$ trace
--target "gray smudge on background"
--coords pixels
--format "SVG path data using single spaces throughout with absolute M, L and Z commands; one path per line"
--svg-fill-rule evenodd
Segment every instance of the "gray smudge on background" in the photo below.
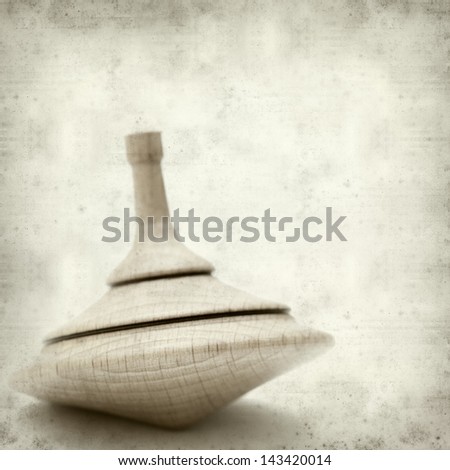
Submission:
M 5 448 L 432 448 L 449 448 L 449 221 L 448 189 L 449 161 L 449 3 L 445 1 L 287 1 L 257 2 L 55 1 L 8 1 L 0 4 L 2 207 L 2 269 L 0 445 Z M 326 205 L 345 216 L 346 243 L 202 243 L 189 245 L 212 262 L 223 280 L 250 292 L 290 304 L 298 322 L 331 332 L 337 340 L 334 350 L 320 359 L 266 385 L 191 430 L 178 434 L 107 416 L 48 405 L 9 391 L 6 377 L 38 353 L 43 335 L 94 302 L 106 289 L 104 279 L 130 247 L 101 243 L 103 218 L 120 212 L 132 202 L 131 174 L 125 159 L 123 135 L 146 130 L 162 130 L 165 149 L 164 171 L 171 208 L 195 208 L 201 217 L 261 214 L 268 206 L 277 216 L 320 216 Z

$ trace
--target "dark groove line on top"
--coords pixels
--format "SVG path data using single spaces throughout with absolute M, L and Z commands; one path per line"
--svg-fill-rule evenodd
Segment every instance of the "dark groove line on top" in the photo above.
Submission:
M 45 341 L 45 344 L 52 344 L 63 341 L 113 332 L 120 331 L 165 325 L 188 322 L 221 318 L 244 316 L 249 316 L 273 314 L 287 314 L 289 310 L 283 309 L 272 309 L 268 310 L 256 310 L 229 312 L 223 312 L 182 317 L 148 321 L 103 328 L 65 335 L 49 339 Z
M 160 275 L 143 277 L 121 281 L 109 284 L 112 287 L 119 287 L 132 284 L 164 279 L 171 279 L 176 278 L 197 276 L 204 275 L 211 275 L 211 270 L 201 270 L 197 271 L 185 272 L 180 273 L 162 274 Z

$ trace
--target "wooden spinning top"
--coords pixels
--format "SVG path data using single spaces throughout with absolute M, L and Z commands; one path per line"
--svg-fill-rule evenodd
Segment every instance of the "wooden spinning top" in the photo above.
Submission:
M 188 426 L 254 388 L 298 364 L 313 358 L 334 343 L 330 335 L 298 326 L 284 305 L 258 298 L 226 285 L 211 276 L 212 265 L 194 254 L 175 238 L 173 227 L 168 225 L 168 242 L 136 241 L 130 253 L 109 277 L 108 282 L 112 287 L 101 299 L 82 314 L 47 337 L 42 352 L 32 365 L 16 374 L 11 382 L 17 390 L 42 399 L 119 415 L 170 428 L 178 428 Z M 148 217 L 153 216 L 153 234 L 162 234 L 164 227 L 164 216 L 169 216 L 161 170 L 162 146 L 159 132 L 129 135 L 126 140 L 128 158 L 133 170 L 136 211 L 148 230 Z

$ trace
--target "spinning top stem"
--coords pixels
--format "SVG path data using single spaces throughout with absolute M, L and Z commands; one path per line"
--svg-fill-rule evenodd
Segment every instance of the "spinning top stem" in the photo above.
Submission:
M 136 212 L 138 217 L 143 220 L 138 222 L 140 226 L 137 232 L 132 250 L 125 259 L 113 272 L 108 279 L 108 284 L 115 285 L 146 279 L 175 275 L 198 273 L 210 273 L 214 267 L 207 261 L 193 253 L 181 243 L 175 239 L 173 227 L 168 220 L 164 222 L 163 217 L 169 217 L 169 211 L 162 174 L 161 163 L 163 155 L 160 132 L 131 134 L 126 137 L 127 158 L 132 167 L 134 183 Z M 165 229 L 167 233 L 167 241 L 155 242 L 148 238 L 149 230 L 154 237 L 160 238 Z M 167 228 L 162 227 L 167 223 Z
M 126 137 L 127 158 L 132 167 L 133 173 L 135 200 L 135 206 L 137 215 L 147 223 L 147 218 L 152 216 L 154 224 L 161 224 L 161 217 L 169 217 L 169 211 L 162 174 L 161 165 L 161 161 L 163 156 L 161 140 L 161 135 L 157 132 L 134 134 Z

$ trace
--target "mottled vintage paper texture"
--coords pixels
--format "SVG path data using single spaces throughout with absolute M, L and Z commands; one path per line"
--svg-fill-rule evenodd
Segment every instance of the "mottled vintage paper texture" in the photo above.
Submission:
M 449 2 L 436 0 L 398 1 L 381 0 L 323 1 L 113 1 L 19 0 L 0 3 L 2 206 L 2 299 L 0 357 L 0 446 L 4 448 L 288 448 L 435 448 L 450 448 L 449 291 Z M 49 405 L 15 393 L 7 385 L 8 376 L 38 353 L 44 335 L 90 305 L 106 290 L 105 278 L 130 247 L 124 243 L 102 243 L 102 220 L 132 205 L 131 172 L 125 160 L 123 135 L 146 130 L 162 130 L 165 152 L 164 169 L 170 206 L 185 211 L 193 207 L 200 216 L 261 215 L 268 206 L 277 216 L 324 216 L 326 206 L 347 217 L 342 227 L 348 242 L 293 243 L 187 242 L 192 249 L 215 264 L 217 274 L 226 282 L 262 296 L 289 304 L 299 323 L 333 333 L 337 344 L 329 354 L 264 386 L 187 432 L 172 433 L 113 417 Z

